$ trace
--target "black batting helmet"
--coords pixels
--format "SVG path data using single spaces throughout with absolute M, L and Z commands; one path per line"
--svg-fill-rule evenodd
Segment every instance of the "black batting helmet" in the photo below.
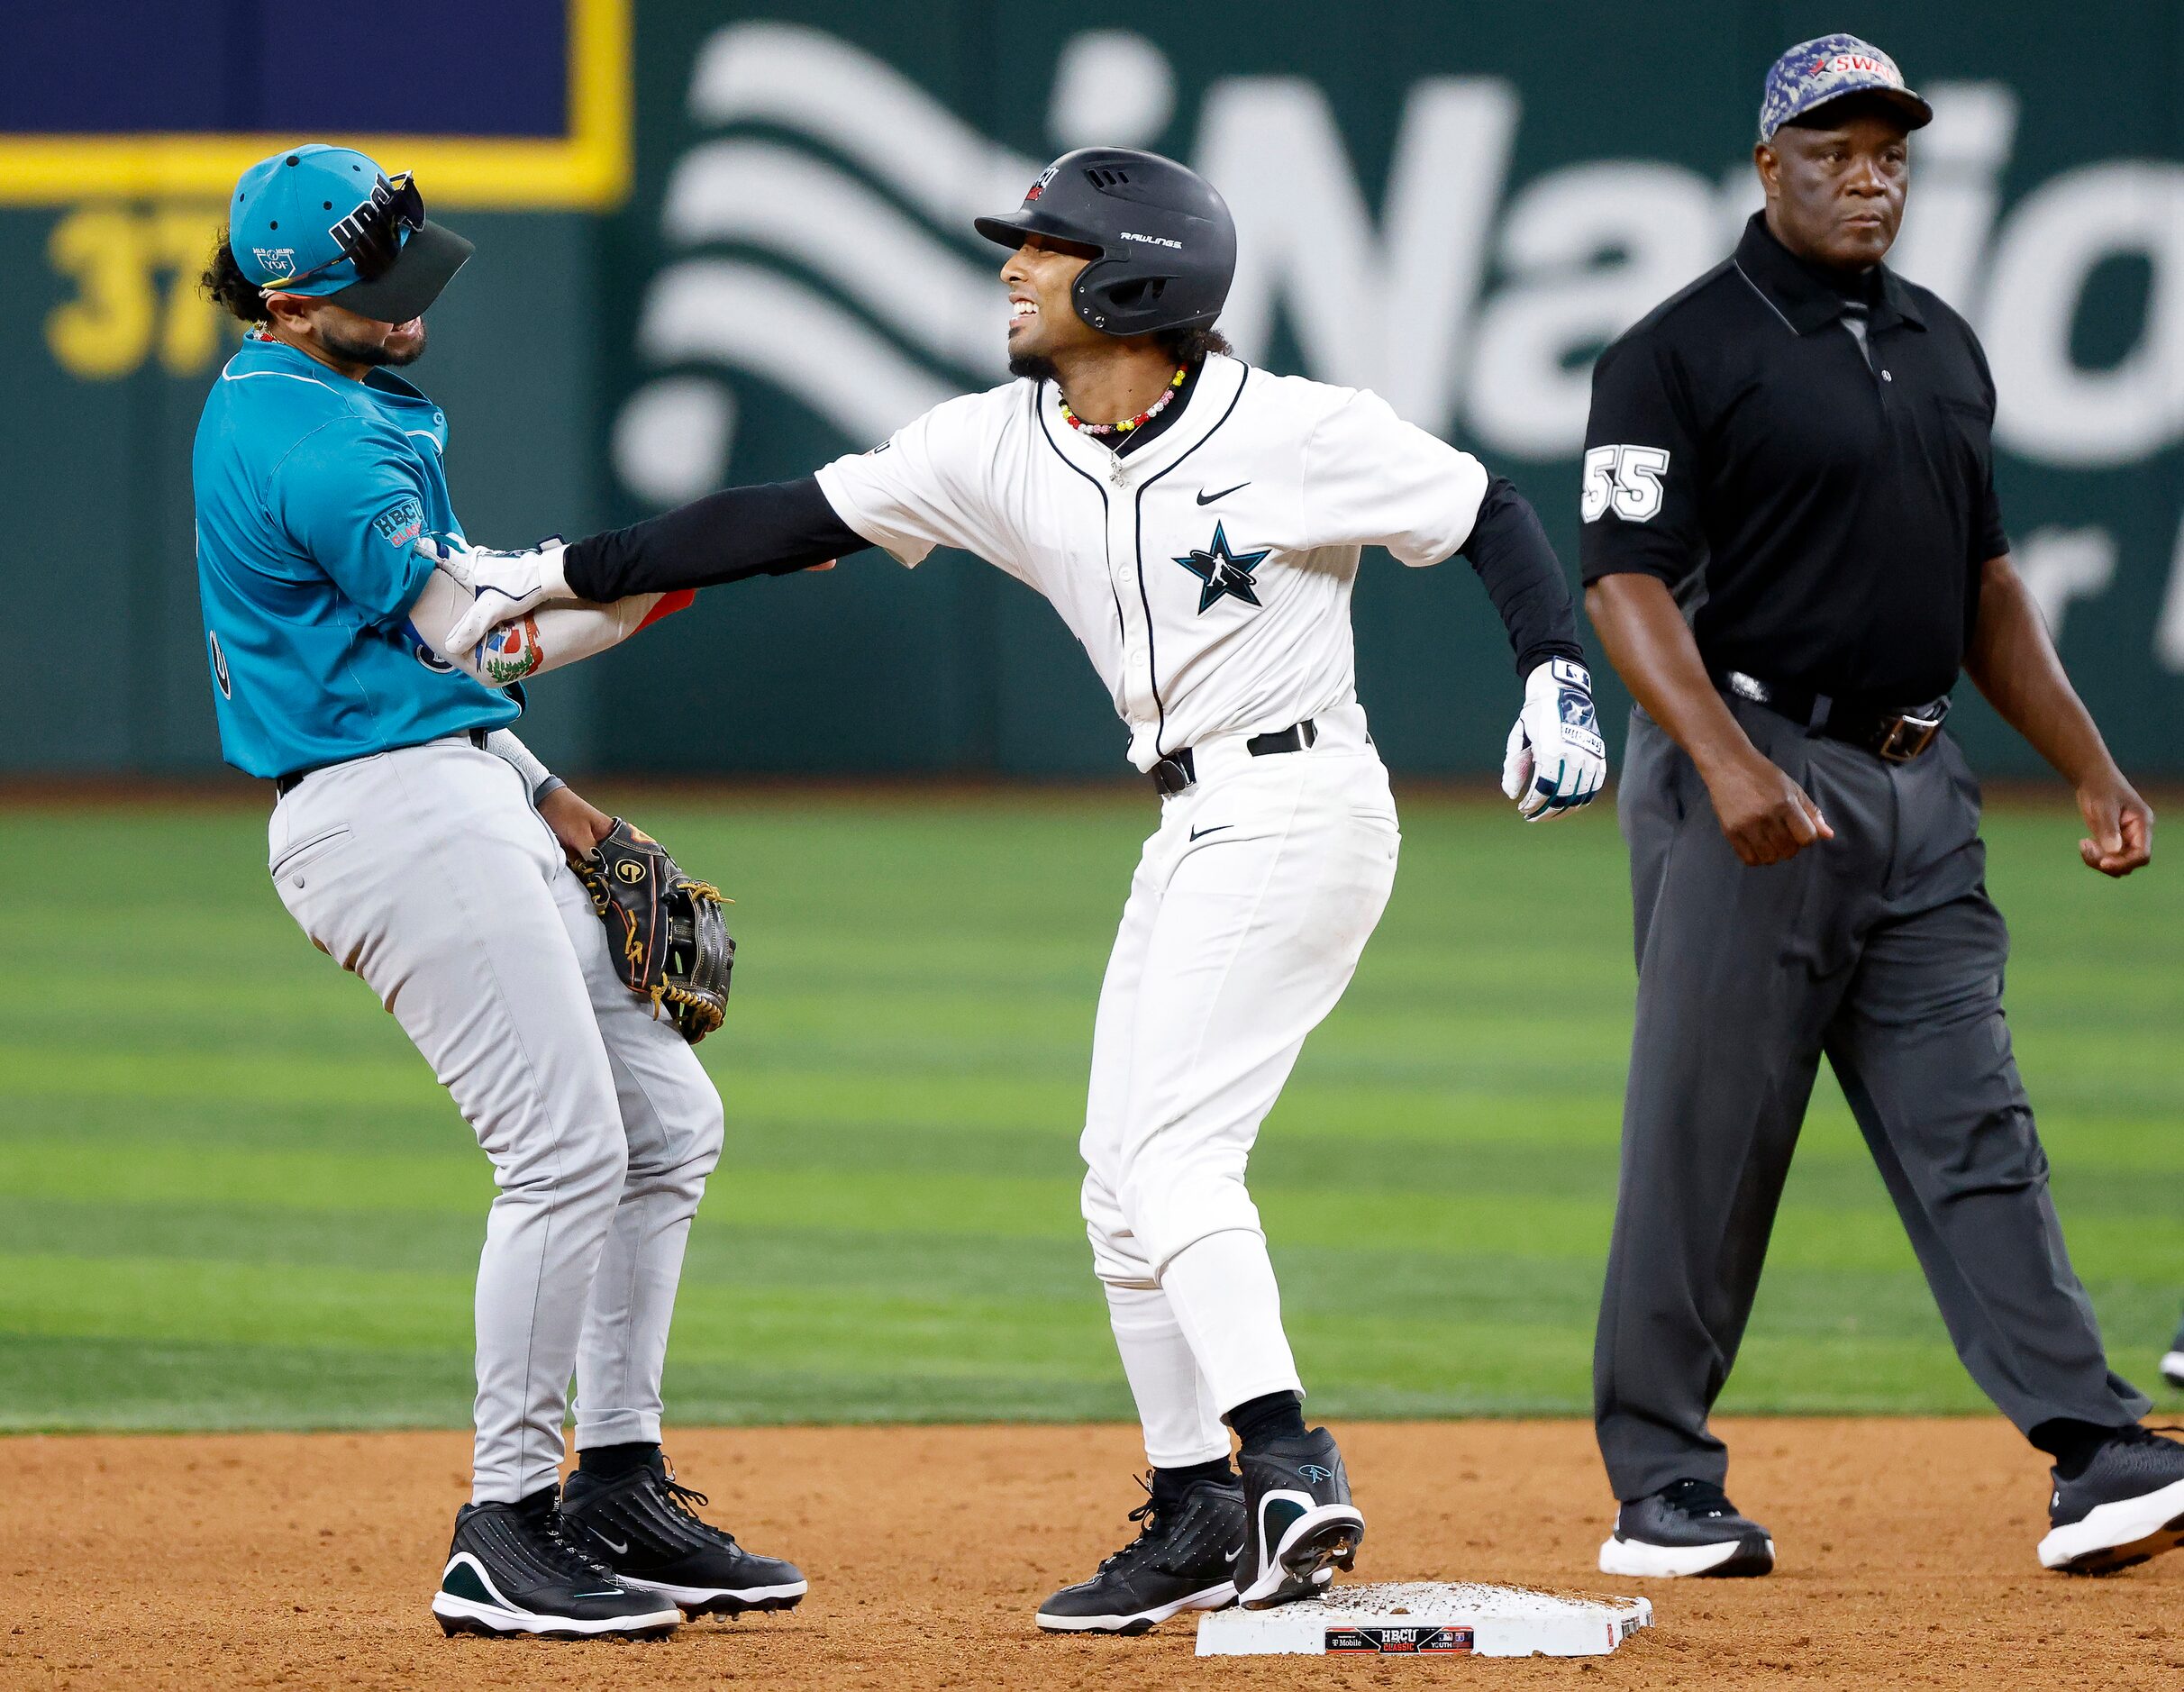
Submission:
M 1031 187 L 1016 213 L 975 219 L 978 233 L 1012 250 L 1033 234 L 1091 247 L 1097 255 L 1073 284 L 1072 301 L 1080 318 L 1093 328 L 1119 338 L 1213 324 L 1224 302 L 1236 265 L 1234 222 L 1220 195 L 1199 176 L 1178 163 L 1148 151 L 1093 146 L 1071 151 L 1054 161 Z

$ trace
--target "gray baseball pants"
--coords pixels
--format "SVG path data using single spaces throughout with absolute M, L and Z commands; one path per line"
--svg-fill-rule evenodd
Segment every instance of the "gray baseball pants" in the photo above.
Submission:
M 1961 1359 L 1979 1387 L 2021 1431 L 2058 1417 L 2114 1426 L 2136 1420 L 2149 1402 L 2109 1370 L 2088 1297 L 2070 1264 L 2048 1187 L 2048 1166 L 2015 1063 L 2002 1004 L 2007 931 L 1985 890 L 1978 784 L 1946 733 L 1912 763 L 1894 764 L 1734 698 L 1730 705 L 1753 742 L 1815 799 L 1837 835 L 1777 866 L 1746 867 L 1734 857 L 1692 762 L 1648 716 L 1634 710 L 1617 804 L 1631 860 L 1639 993 L 1623 1127 L 1619 1192 L 1595 1351 L 1595 1416 L 1599 1444 L 1617 1497 L 1633 1500 L 1685 1477 L 1722 1483 L 1728 1460 L 1707 1419 L 1734 1365 L 1760 1278 L 1770 1233 L 1821 1056 L 1827 1057 L 1891 1196 Z
M 308 777 L 278 804 L 269 830 L 270 870 L 283 903 L 313 942 L 368 983 L 433 1069 L 491 1160 L 497 1185 L 477 1278 L 474 1501 L 514 1501 L 557 1480 L 572 1371 L 578 1448 L 660 1439 L 661 1371 L 689 1224 L 723 1143 L 720 1096 L 687 1042 L 614 976 L 606 933 L 514 769 L 460 736 L 338 765 Z

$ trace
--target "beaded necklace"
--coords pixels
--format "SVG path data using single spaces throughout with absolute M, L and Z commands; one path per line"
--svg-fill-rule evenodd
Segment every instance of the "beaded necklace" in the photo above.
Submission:
M 1173 401 L 1187 379 L 1187 368 L 1178 365 L 1167 389 L 1146 409 L 1131 419 L 1111 423 L 1091 423 L 1084 422 L 1074 414 L 1065 398 L 1060 402 L 1063 419 L 1071 428 L 1094 436 L 1127 433 L 1142 428 L 1161 414 Z

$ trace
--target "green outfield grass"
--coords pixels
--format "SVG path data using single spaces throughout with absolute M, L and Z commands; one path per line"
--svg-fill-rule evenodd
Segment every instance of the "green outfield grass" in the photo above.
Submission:
M 390 1017 L 294 930 L 266 880 L 259 812 L 14 809 L 0 820 L 0 856 L 18 866 L 0 921 L 0 1424 L 18 1428 L 460 1425 L 468 1412 L 469 1287 L 490 1187 L 485 1159 Z M 1141 796 L 855 798 L 770 795 L 742 803 L 631 802 L 687 865 L 729 885 L 742 951 L 729 1028 L 701 1049 L 728 1102 L 729 1148 L 694 1233 L 670 1369 L 671 1412 L 682 1421 L 1124 1417 L 1128 1412 L 1076 1212 L 1076 1138 L 1097 982 L 1149 805 Z M 1254 1158 L 1253 1175 L 1315 1408 L 1350 1416 L 1581 1412 L 1609 1216 L 1631 988 L 1624 861 L 1607 814 L 1528 829 L 1499 809 L 1421 798 L 1409 802 L 1396 900 L 1347 1000 L 1313 1042 Z M 2148 1383 L 2184 1286 L 2184 885 L 2173 866 L 2116 887 L 2078 866 L 2073 818 L 2058 810 L 1991 817 L 1992 883 L 2017 935 L 2009 1006 L 2071 1244 L 2124 1372 Z M 1742 1411 L 1936 1411 L 1976 1408 L 1845 1109 L 1824 1080 L 1729 1406 Z

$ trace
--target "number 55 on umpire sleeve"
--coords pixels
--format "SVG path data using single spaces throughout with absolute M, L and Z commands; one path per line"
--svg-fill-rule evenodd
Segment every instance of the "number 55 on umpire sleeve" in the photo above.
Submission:
M 1664 496 L 1663 479 L 1672 456 L 1668 449 L 1632 444 L 1614 444 L 1589 448 L 1584 454 L 1580 516 L 1588 524 L 1604 517 L 1612 506 L 1617 516 L 1627 523 L 1645 523 L 1660 513 Z

